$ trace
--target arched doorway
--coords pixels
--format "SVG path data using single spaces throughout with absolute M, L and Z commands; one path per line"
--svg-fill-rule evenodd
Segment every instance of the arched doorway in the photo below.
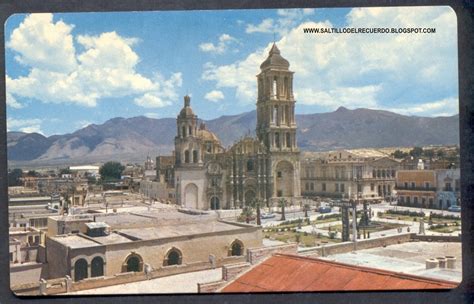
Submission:
M 242 242 L 239 240 L 234 240 L 231 245 L 230 248 L 229 255 L 232 256 L 242 256 L 243 254 L 244 247 Z
M 189 208 L 199 209 L 198 208 L 198 187 L 193 183 L 186 185 L 184 193 L 184 205 Z
M 141 257 L 139 255 L 132 253 L 126 258 L 125 262 L 122 266 L 122 272 L 139 272 L 143 271 L 143 261 Z
M 88 264 L 86 260 L 81 258 L 76 261 L 74 265 L 74 279 L 75 281 L 79 281 L 84 279 L 88 277 Z
M 98 256 L 91 260 L 91 277 L 96 277 L 103 276 L 104 274 L 104 260 L 100 257 Z
M 280 197 L 292 197 L 294 188 L 294 169 L 292 164 L 288 161 L 283 160 L 278 163 L 275 168 L 275 196 Z
M 214 196 L 214 197 L 211 198 L 210 205 L 211 210 L 219 210 L 220 208 L 220 202 L 219 198 Z
M 177 265 L 181 265 L 182 263 L 182 254 L 180 250 L 176 248 L 173 248 L 169 250 L 168 253 L 165 258 L 163 265 L 166 266 Z

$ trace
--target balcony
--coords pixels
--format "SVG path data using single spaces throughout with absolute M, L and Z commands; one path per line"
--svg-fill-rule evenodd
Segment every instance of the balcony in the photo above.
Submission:
M 412 191 L 423 191 L 436 192 L 436 187 L 415 187 L 407 186 L 409 187 L 401 186 L 397 186 L 396 185 L 395 190 Z

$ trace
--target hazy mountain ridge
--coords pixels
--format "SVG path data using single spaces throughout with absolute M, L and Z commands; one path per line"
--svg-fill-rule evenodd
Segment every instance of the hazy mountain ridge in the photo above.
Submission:
M 126 161 L 143 161 L 146 155 L 155 156 L 159 154 L 168 154 L 173 150 L 176 131 L 176 120 L 172 118 L 155 119 L 141 116 L 130 118 L 113 118 L 100 125 L 93 124 L 69 134 L 46 137 L 38 133 L 7 132 L 8 160 L 15 163 L 53 164 L 102 162 L 110 159 Z M 298 130 L 297 138 L 299 147 L 303 150 L 317 151 L 344 148 L 411 146 L 459 144 L 459 115 L 447 117 L 426 117 L 406 116 L 386 111 L 363 109 L 350 110 L 341 107 L 334 112 L 296 115 Z M 216 133 L 226 148 L 245 134 L 255 134 L 256 110 L 236 115 L 224 116 L 208 121 L 204 121 L 208 129 Z

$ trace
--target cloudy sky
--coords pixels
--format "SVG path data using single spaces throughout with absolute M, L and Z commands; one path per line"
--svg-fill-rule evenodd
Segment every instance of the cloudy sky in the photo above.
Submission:
M 442 116 L 458 114 L 457 38 L 455 13 L 448 7 L 400 8 L 252 10 L 54 14 L 13 15 L 5 25 L 6 49 L 7 127 L 9 131 L 39 132 L 47 136 L 72 132 L 91 123 L 100 124 L 113 117 L 146 116 L 156 118 L 176 116 L 183 104 L 183 95 L 190 94 L 193 108 L 200 118 L 207 119 L 254 110 L 256 94 L 256 75 L 274 40 L 295 73 L 294 88 L 298 113 L 330 112 L 342 106 L 352 109 L 360 107 L 393 111 L 401 114 L 423 116 Z M 305 34 L 302 29 L 310 27 L 396 27 L 436 28 L 436 34 Z

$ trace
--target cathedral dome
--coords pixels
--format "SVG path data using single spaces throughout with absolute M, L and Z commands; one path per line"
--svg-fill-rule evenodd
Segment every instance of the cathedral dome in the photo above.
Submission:
M 260 66 L 261 70 L 271 67 L 288 69 L 289 67 L 289 62 L 284 58 L 280 55 L 280 51 L 278 48 L 275 43 L 274 43 L 272 47 L 269 52 L 269 54 L 267 58 Z
M 212 141 L 220 144 L 220 141 L 218 137 L 212 132 L 206 129 L 200 129 L 202 130 L 198 130 L 198 136 L 205 141 Z

